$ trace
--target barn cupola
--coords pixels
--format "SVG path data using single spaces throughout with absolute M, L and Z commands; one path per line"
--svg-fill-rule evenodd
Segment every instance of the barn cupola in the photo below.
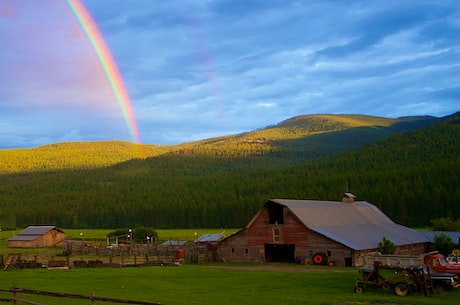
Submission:
M 356 196 L 354 194 L 347 192 L 343 194 L 341 198 L 341 201 L 345 203 L 350 203 L 350 204 L 354 203 Z

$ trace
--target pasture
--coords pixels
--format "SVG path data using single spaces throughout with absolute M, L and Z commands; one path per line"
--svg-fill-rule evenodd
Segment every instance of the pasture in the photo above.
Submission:
M 228 264 L 194 265 L 189 264 L 177 267 L 94 268 L 60 270 L 32 269 L 1 271 L 0 280 L 0 289 L 7 289 L 15 285 L 22 288 L 89 295 L 93 293 L 97 296 L 154 302 L 169 305 L 213 305 L 217 304 L 240 305 L 249 305 L 262 304 L 267 305 L 322 304 L 353 305 L 402 304 L 425 305 L 432 304 L 457 305 L 460 298 L 460 290 L 454 291 L 436 292 L 434 296 L 428 297 L 416 293 L 403 297 L 398 297 L 389 291 L 381 290 L 369 291 L 362 294 L 354 294 L 353 289 L 357 273 L 352 269 L 332 269 L 328 267 L 318 268 L 301 265 L 236 265 Z M 36 296 L 20 296 L 27 299 L 51 305 L 56 304 L 90 304 L 90 301 L 54 299 L 43 300 Z M 7 294 L 1 293 L 0 298 L 5 298 Z
M 353 290 L 358 271 L 353 268 L 344 268 L 287 264 L 241 264 L 215 263 L 213 264 L 187 264 L 176 267 L 83 268 L 64 270 L 32 269 L 0 270 L 0 290 L 6 290 L 13 286 L 30 289 L 54 292 L 88 295 L 94 294 L 100 297 L 145 301 L 170 305 L 213 305 L 217 304 L 240 305 L 292 305 L 301 304 L 324 305 L 328 304 L 343 305 L 439 305 L 459 305 L 460 290 L 435 292 L 434 296 L 426 297 L 419 293 L 414 293 L 405 297 L 398 297 L 390 291 L 378 290 L 355 294 Z M 185 239 L 190 240 L 205 233 L 221 233 L 220 229 L 202 229 L 198 230 L 157 230 L 161 240 L 172 239 Z M 70 299 L 52 298 L 20 294 L 20 298 L 51 305 L 58 304 L 81 305 L 92 303 L 88 301 Z M 81 237 L 80 232 L 86 240 L 104 240 L 106 235 L 110 230 L 64 230 L 68 236 Z M 0 253 L 23 252 L 27 249 L 8 249 L 5 239 L 17 232 L 2 232 L 0 243 Z M 11 297 L 11 293 L 1 292 L 0 299 Z M 39 249 L 28 249 L 38 254 Z M 111 304 L 103 301 L 96 304 Z M 46 252 L 52 249 L 41 249 Z M 227 231 L 226 235 L 234 232 Z

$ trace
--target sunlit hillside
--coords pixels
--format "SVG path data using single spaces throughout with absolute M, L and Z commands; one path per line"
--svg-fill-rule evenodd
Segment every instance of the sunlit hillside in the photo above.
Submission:
M 231 141 L 259 143 L 265 143 L 273 141 L 297 139 L 320 134 L 335 132 L 362 127 L 378 128 L 379 127 L 389 128 L 398 124 L 414 122 L 433 122 L 436 118 L 427 116 L 419 116 L 400 118 L 386 118 L 373 116 L 359 115 L 348 115 L 318 114 L 316 115 L 304 115 L 291 118 L 275 125 L 253 131 L 231 136 L 219 137 L 195 142 L 192 144 L 201 145 L 205 144 L 212 145 L 225 145 Z
M 361 199 L 375 204 L 397 223 L 412 226 L 427 226 L 433 218 L 459 216 L 460 212 L 458 203 L 460 178 L 459 158 L 460 136 L 460 113 L 439 119 L 419 118 L 408 118 L 389 126 L 362 126 L 293 139 L 271 141 L 270 145 L 278 151 L 268 150 L 257 155 L 252 144 L 240 142 L 214 146 L 209 143 L 194 147 L 189 143 L 168 148 L 160 147 L 166 151 L 150 158 L 138 158 L 138 154 L 127 149 L 135 159 L 102 168 L 65 169 L 2 174 L 0 222 L 3 228 L 24 227 L 31 224 L 53 224 L 67 228 L 116 228 L 140 225 L 162 228 L 236 228 L 244 226 L 269 198 L 282 198 L 336 200 L 348 188 Z M 59 161 L 60 151 L 74 152 L 75 158 L 82 158 L 87 149 L 78 150 L 72 142 L 29 150 L 51 158 Z M 235 155 L 240 150 L 250 155 Z M 98 153 L 106 154 L 104 149 Z
M 61 169 L 88 169 L 113 165 L 122 162 L 135 159 L 143 159 L 161 154 L 170 151 L 171 147 L 167 146 L 143 145 L 119 141 L 102 141 L 98 142 L 69 142 L 52 144 L 29 149 L 12 149 L 0 150 L 0 173 L 14 173 L 23 172 L 46 171 Z
M 378 139 L 399 132 L 417 129 L 435 122 L 437 118 L 426 116 L 419 116 L 400 118 L 395 119 L 362 115 L 341 115 L 319 114 L 317 115 L 306 115 L 294 117 L 277 124 L 265 128 L 239 134 L 213 138 L 183 144 L 177 147 L 176 152 L 183 154 L 196 154 L 212 156 L 236 157 L 271 156 L 284 157 L 292 160 L 296 163 L 315 160 L 359 147 L 365 144 L 373 143 Z
M 420 126 L 432 123 L 437 119 L 432 117 L 414 117 L 394 119 L 361 115 L 331 115 L 323 114 L 298 116 L 269 127 L 239 134 L 213 138 L 174 145 L 167 145 L 163 146 L 116 141 L 84 142 L 69 142 L 52 144 L 29 149 L 14 149 L 0 150 L 0 173 L 12 173 L 46 171 L 69 169 L 87 169 L 104 167 L 136 159 L 143 159 L 174 154 L 178 155 L 220 157 L 239 157 L 272 156 L 284 158 L 284 165 L 307 161 L 315 160 L 370 143 L 378 139 L 400 131 L 416 129 Z M 401 128 L 394 128 L 399 124 L 405 125 Z

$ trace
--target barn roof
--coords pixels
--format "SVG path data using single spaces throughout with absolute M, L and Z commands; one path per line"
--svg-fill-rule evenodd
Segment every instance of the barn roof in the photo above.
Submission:
M 10 241 L 30 241 L 34 240 L 39 237 L 52 230 L 56 230 L 59 232 L 63 233 L 64 232 L 55 226 L 30 226 L 25 229 L 15 236 L 8 239 Z
M 224 236 L 223 232 L 218 234 L 205 234 L 201 235 L 198 239 L 195 240 L 196 243 L 203 243 L 212 242 L 216 242 L 223 238 Z
M 454 243 L 460 244 L 460 232 L 450 231 L 422 231 L 424 232 L 420 232 L 424 235 L 430 240 L 430 242 L 434 243 L 435 239 L 436 236 L 441 235 L 445 235 L 451 238 Z
M 348 203 L 333 201 L 297 200 L 287 199 L 272 199 L 269 201 L 285 206 L 290 209 L 305 226 L 314 231 L 355 250 L 359 250 L 374 249 L 378 247 L 378 243 L 385 237 L 391 241 L 397 246 L 402 245 L 429 242 L 426 236 L 414 230 L 395 223 L 375 206 L 365 201 L 359 201 L 352 203 Z
M 165 246 L 183 246 L 187 244 L 187 240 L 166 240 L 168 241 L 165 241 L 160 245 Z

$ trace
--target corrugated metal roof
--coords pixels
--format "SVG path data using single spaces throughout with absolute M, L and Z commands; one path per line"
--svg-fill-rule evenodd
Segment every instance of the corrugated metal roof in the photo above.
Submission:
M 298 200 L 284 199 L 272 199 L 271 201 L 288 207 L 299 219 L 304 225 L 314 231 L 355 250 L 373 249 L 378 247 L 378 244 L 384 236 L 398 246 L 408 244 L 428 242 L 428 239 L 422 234 L 409 228 L 396 224 L 375 206 L 365 201 L 360 201 L 352 203 L 348 203 L 333 201 Z
M 18 234 L 19 235 L 42 235 L 54 229 L 56 229 L 61 232 L 63 232 L 56 227 L 57 226 L 29 226 Z
M 203 242 L 201 243 L 210 242 L 216 242 L 220 240 L 220 239 L 224 237 L 224 234 L 220 233 L 222 234 L 204 234 L 194 241 L 197 242 Z
M 16 235 L 16 236 L 9 238 L 8 241 L 32 241 L 40 237 L 40 235 Z
M 439 235 L 444 234 L 451 238 L 454 243 L 460 243 L 460 232 L 450 231 L 422 231 L 421 233 L 427 237 L 433 244 L 435 237 L 435 236 Z
M 46 233 L 52 230 L 56 230 L 60 232 L 64 232 L 55 226 L 30 226 L 25 229 L 15 236 L 8 239 L 10 241 L 32 241 Z
M 169 240 L 165 241 L 160 245 L 165 246 L 182 246 L 186 244 L 188 242 L 185 240 Z

